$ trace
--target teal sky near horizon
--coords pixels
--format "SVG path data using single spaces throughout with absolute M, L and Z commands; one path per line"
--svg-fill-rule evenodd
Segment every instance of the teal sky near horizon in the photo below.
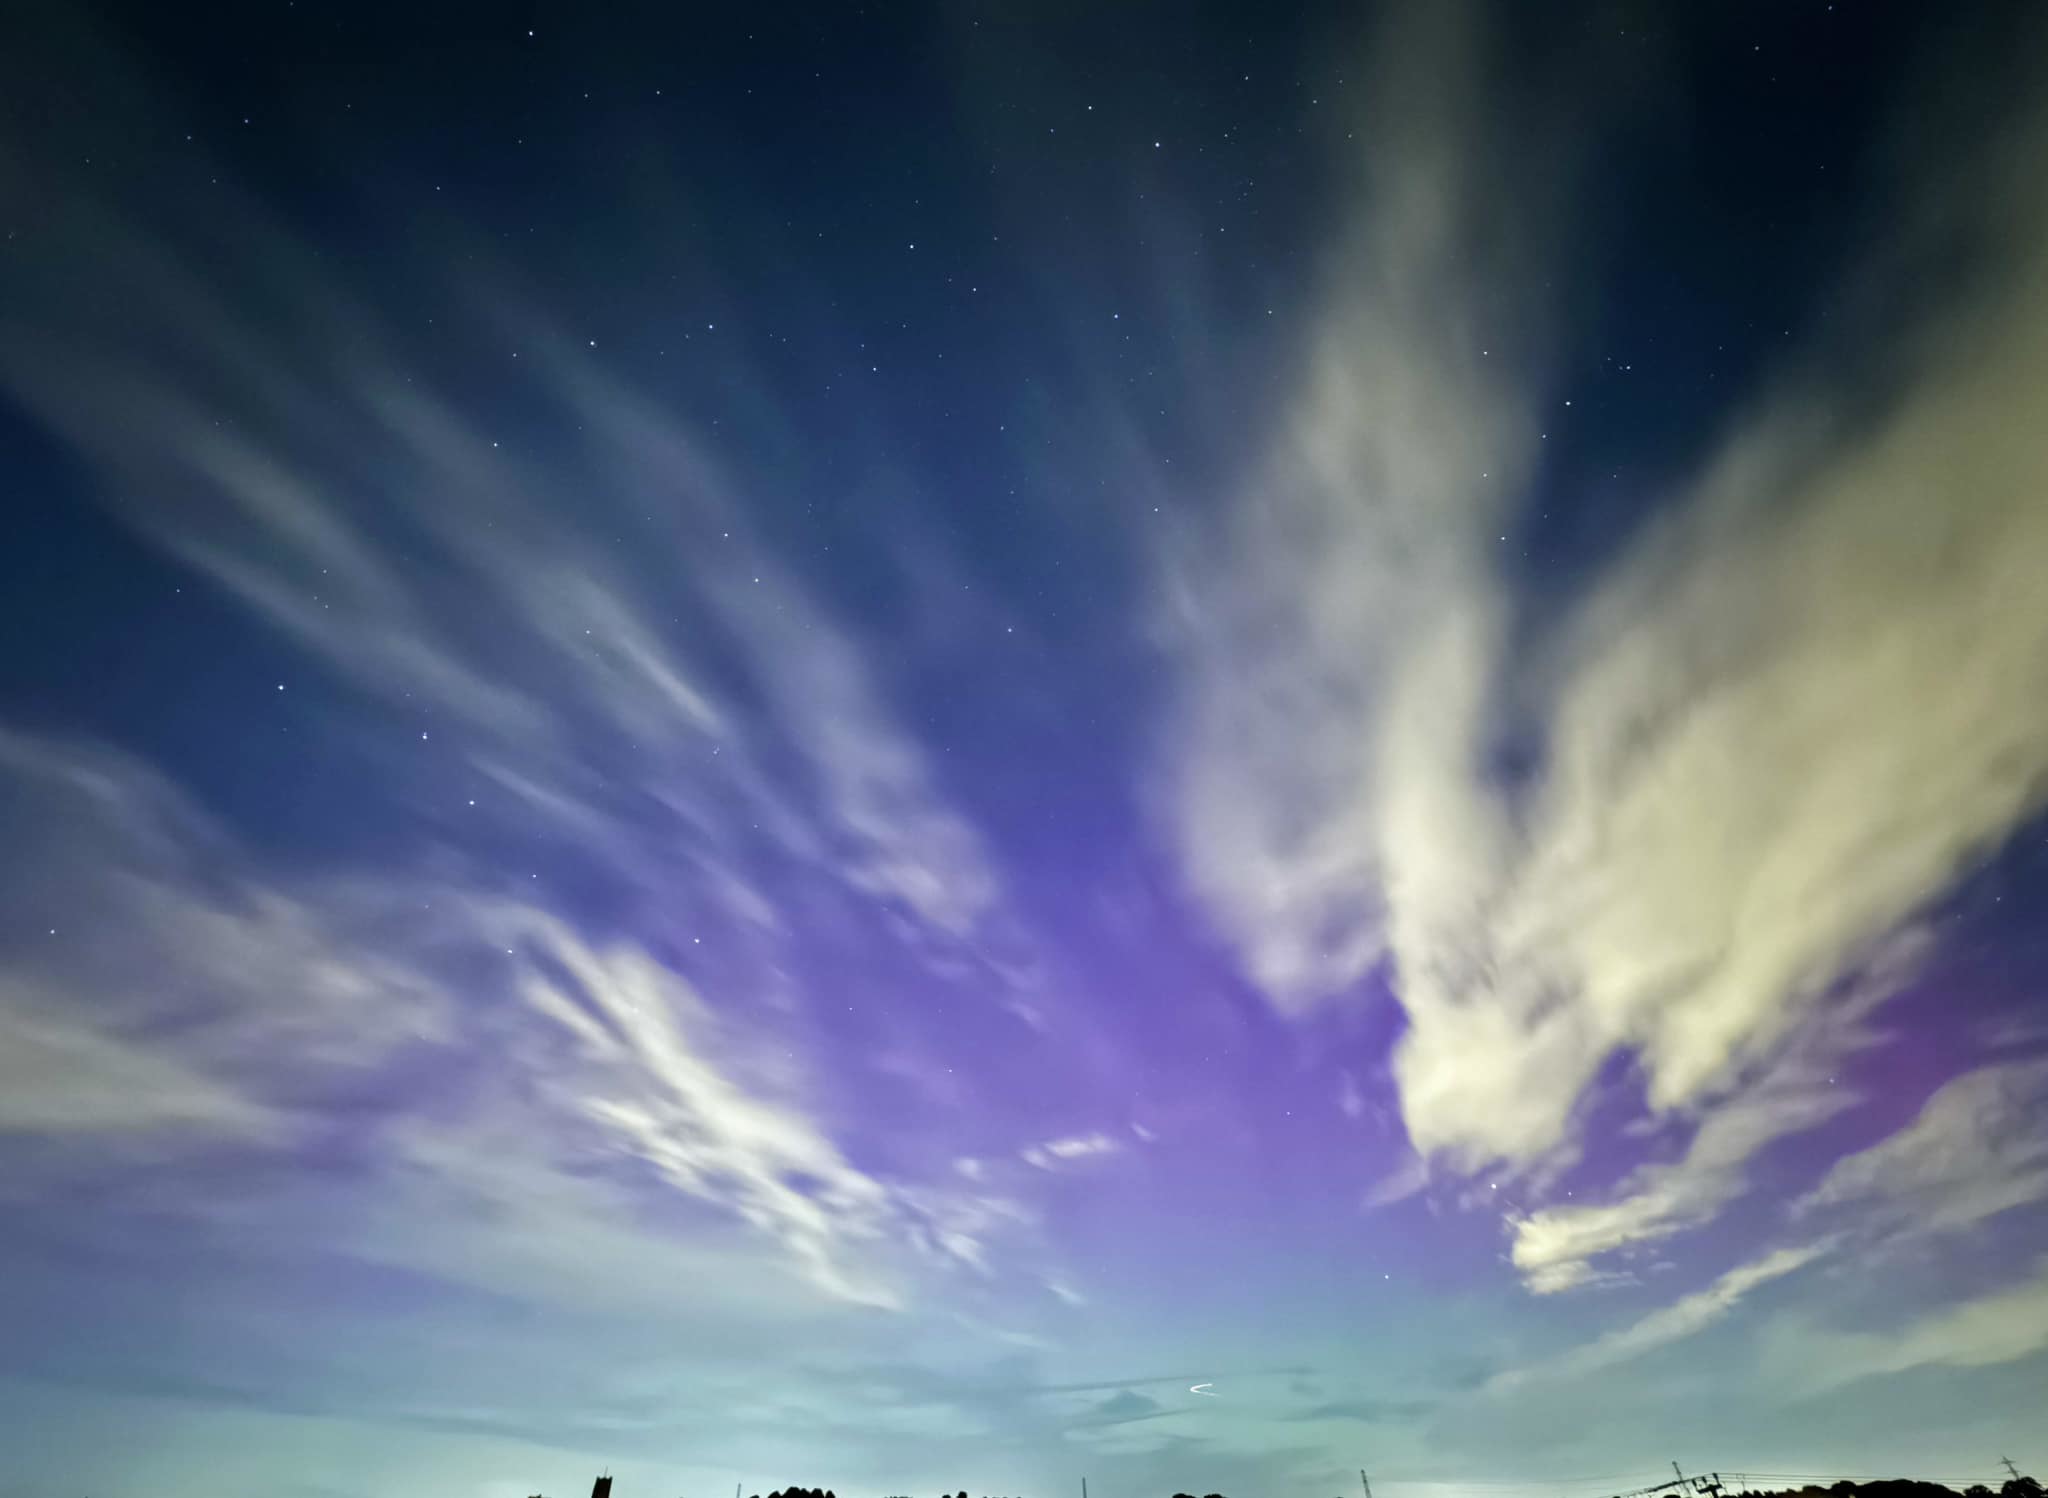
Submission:
M 30 0 L 0 31 L 0 1498 L 59 1486 L 102 1498 L 565 1497 L 608 1468 L 620 1498 L 827 1486 L 840 1495 L 1342 1496 L 1369 1470 L 1375 1498 L 1600 1498 L 1697 1469 L 1772 1487 L 1852 1475 L 1991 1482 L 2048 1455 L 2048 192 L 2043 19 L 2020 4 L 1062 6 L 236 3 L 208 9 Z

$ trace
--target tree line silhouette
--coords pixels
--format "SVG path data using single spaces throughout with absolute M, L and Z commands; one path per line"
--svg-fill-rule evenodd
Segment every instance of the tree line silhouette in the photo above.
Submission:
M 1909 1479 L 1894 1479 L 1860 1482 L 1845 1479 L 1826 1486 L 1815 1483 L 1801 1487 L 1775 1490 L 1744 1489 L 1730 1492 L 1730 1498 L 1958 1498 L 1957 1489 L 1938 1483 Z M 1995 1490 L 1984 1484 L 1973 1484 L 1962 1490 L 1959 1498 L 2045 1498 L 2042 1484 L 2032 1476 L 2020 1475 L 2007 1480 Z

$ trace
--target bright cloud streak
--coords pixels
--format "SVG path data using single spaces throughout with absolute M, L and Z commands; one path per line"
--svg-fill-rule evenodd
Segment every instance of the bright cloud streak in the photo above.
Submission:
M 2023 174 L 2032 134 L 2006 138 L 1921 237 L 2011 234 L 2020 248 L 1927 322 L 1895 338 L 1876 415 L 1855 421 L 1830 397 L 1788 379 L 1736 427 L 1679 504 L 1634 542 L 1553 637 L 1519 643 L 1497 554 L 1501 494 L 1524 483 L 1543 391 L 1472 348 L 1467 326 L 1496 279 L 1460 279 L 1485 219 L 1455 184 L 1417 205 L 1385 191 L 1338 283 L 1328 353 L 1308 365 L 1298 424 L 1245 496 L 1209 579 L 1230 633 L 1190 625 L 1184 652 L 1192 745 L 1176 813 L 1190 877 L 1275 1003 L 1288 1011 L 1364 983 L 1383 956 L 1408 1025 L 1396 1058 L 1403 1121 L 1417 1147 L 1468 1171 L 1571 1154 L 1576 1112 L 1605 1066 L 1628 1058 L 1655 1113 L 1696 1117 L 1797 1041 L 1899 927 L 2039 810 L 2048 794 L 2048 700 L 2029 686 L 2048 671 L 2048 597 L 2028 580 L 2048 541 L 2047 450 L 2027 411 L 2048 377 L 2041 199 Z M 1539 1217 L 1517 1244 L 1526 1265 L 1577 1262 L 1562 1233 L 1605 1248 L 1711 1216 L 1749 1149 L 1830 1116 L 1832 1104 L 1807 1098 L 1747 1112 L 1705 1136 L 1707 1186 Z M 1542 755 L 1531 784 L 1503 784 L 1487 770 L 1508 687 L 1529 705 Z M 1459 416 L 1455 431 L 1422 413 L 1358 422 L 1396 368 L 1407 397 Z M 1413 133 L 1470 139 L 1425 111 Z M 1392 344 L 1418 306 L 1441 322 Z

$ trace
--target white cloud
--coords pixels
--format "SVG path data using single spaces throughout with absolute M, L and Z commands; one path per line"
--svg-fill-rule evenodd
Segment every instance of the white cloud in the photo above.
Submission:
M 249 1100 L 171 1059 L 97 1031 L 78 1019 L 58 1020 L 14 983 L 0 974 L 0 1135 L 12 1132 L 72 1136 L 119 1131 L 149 1131 L 158 1147 L 181 1131 L 259 1138 L 269 1133 L 276 1123 Z
M 853 886 L 882 899 L 898 902 L 936 932 L 957 940 L 971 938 L 997 907 L 1001 889 L 992 859 L 975 829 L 938 795 L 923 751 L 889 722 L 860 657 L 804 599 L 782 586 L 761 599 L 744 594 L 727 605 L 744 623 L 752 659 L 781 706 L 782 718 L 819 779 L 836 844 L 826 857 Z
M 683 1277 L 753 1260 L 776 1285 L 855 1305 L 899 1307 L 949 1293 L 943 1274 L 994 1275 L 1030 1228 L 1028 1213 L 958 1182 L 930 1190 L 856 1169 L 805 1106 L 807 1081 L 763 1035 L 779 1026 L 803 1035 L 802 943 L 887 937 L 1026 1014 L 1018 932 L 992 855 L 890 703 L 886 674 L 756 532 L 742 489 L 678 413 L 610 380 L 579 350 L 524 329 L 522 367 L 587 445 L 570 477 L 491 442 L 364 308 L 348 309 L 346 338 L 308 332 L 339 296 L 332 278 L 248 207 L 238 237 L 286 283 L 285 310 L 253 315 L 229 260 L 211 261 L 106 204 L 80 203 L 81 219 L 47 224 L 34 273 L 76 257 L 61 231 L 93 220 L 122 252 L 104 273 L 151 317 L 118 318 L 72 297 L 61 274 L 0 331 L 0 382 L 98 475 L 110 510 L 386 709 L 399 728 L 393 802 L 489 792 L 488 832 L 563 841 L 659 911 L 658 936 L 703 935 L 733 993 L 716 1006 L 633 942 L 596 946 L 543 911 L 499 896 L 493 873 L 282 879 L 256 871 L 169 788 L 130 764 L 68 745 L 39 754 L 35 774 L 105 803 L 97 812 L 20 781 L 45 839 L 11 845 L 0 888 L 66 929 L 69 966 L 0 971 L 0 1071 L 63 1060 L 69 1091 L 23 1076 L 0 1115 L 77 1155 L 111 1160 L 116 1120 L 290 1148 L 294 1127 L 321 1127 L 322 1078 L 357 1087 L 410 1047 L 474 1057 L 444 1111 L 489 1110 L 492 1147 L 518 1153 L 516 1183 L 502 1190 L 463 1118 L 420 1119 L 409 1096 L 349 1131 L 425 1180 L 411 1237 L 366 1206 L 355 1224 L 401 1262 L 413 1239 L 451 1275 L 474 1262 L 536 1294 L 575 1257 L 545 1219 L 554 1195 L 570 1210 L 688 1215 L 698 1253 L 668 1228 L 631 1221 L 590 1228 L 594 1253 L 640 1291 L 665 1250 Z M 434 1209 L 445 1197 L 513 1223 L 521 1243 L 497 1244 Z M 444 806 L 396 824 L 434 845 Z M 758 893 L 768 880 L 808 918 L 800 929 Z M 462 870 L 460 834 L 421 859 Z M 380 731 L 375 707 L 338 732 Z
M 1368 1190 L 1360 1205 L 1369 1210 L 1393 1205 L 1417 1195 L 1427 1188 L 1429 1181 L 1428 1163 L 1419 1156 L 1411 1156 Z
M 1406 18 L 1419 33 L 1389 35 L 1384 56 L 1401 60 L 1371 81 L 1360 232 L 1341 247 L 1295 405 L 1222 532 L 1163 559 L 1165 635 L 1188 663 L 1180 712 L 1170 730 L 1176 833 L 1186 874 L 1276 1004 L 1295 1011 L 1364 976 L 1381 958 L 1419 883 L 1471 886 L 1461 870 L 1498 836 L 1489 811 L 1462 790 L 1464 761 L 1501 620 L 1485 585 L 1491 548 L 1539 440 L 1515 385 L 1535 296 L 1520 296 L 1528 281 L 1527 176 L 1479 154 L 1474 109 L 1483 89 L 1459 7 L 1439 6 Z M 1392 826 L 1427 818 L 1444 865 L 1390 864 Z M 1410 709 L 1423 719 L 1400 732 Z
M 1754 1289 L 1799 1270 L 1827 1251 L 1827 1243 L 1782 1248 L 1724 1273 L 1711 1284 L 1619 1328 L 1545 1362 L 1498 1375 L 1486 1385 L 1489 1391 L 1502 1391 L 1536 1380 L 1576 1378 L 1633 1360 L 1655 1350 L 1694 1335 L 1724 1317 Z
M 1924 1234 L 1966 1229 L 2007 1210 L 2048 1199 L 2048 1061 L 1989 1065 L 1951 1080 L 1931 1095 L 1914 1120 L 1879 1143 L 1837 1162 L 1819 1184 L 1795 1206 L 1800 1213 L 1853 1208 L 1862 1223 L 1890 1233 Z
M 1053 1170 L 1058 1163 L 1119 1152 L 1123 1147 L 1116 1139 L 1098 1131 L 1089 1134 L 1061 1137 L 1026 1147 L 1018 1152 L 1022 1160 L 1042 1170 Z
M 1046 1153 L 1056 1158 L 1066 1159 L 1114 1152 L 1122 1147 L 1116 1141 L 1099 1131 L 1088 1135 L 1059 1138 L 1048 1142 L 1044 1147 Z
M 1823 1056 L 1782 1061 L 1766 1076 L 1706 1113 L 1681 1156 L 1669 1162 L 1644 1165 L 1622 1181 L 1610 1199 L 1555 1202 L 1511 1218 L 1513 1263 L 1533 1292 L 1551 1293 L 1604 1282 L 1615 1271 L 1598 1268 L 1594 1260 L 1704 1224 L 1748 1188 L 1750 1159 L 1772 1142 L 1818 1125 L 1859 1101 L 1852 1089 L 1835 1086 L 1826 1071 L 1830 1058 Z
M 1981 278 L 1859 368 L 1848 396 L 1788 379 L 1736 425 L 1693 485 L 1631 544 L 1561 626 L 1518 638 L 1512 596 L 1494 564 L 1547 394 L 1478 357 L 1475 308 L 1498 286 L 1473 271 L 1472 168 L 1418 152 L 1432 190 L 1386 197 L 1351 252 L 1291 421 L 1200 570 L 1170 558 L 1166 591 L 1180 606 L 1186 713 L 1175 822 L 1187 876 L 1277 1006 L 1290 1011 L 1355 988 L 1384 957 L 1407 1023 L 1394 1060 L 1403 1118 L 1415 1147 L 1460 1168 L 1537 1164 L 1571 1151 L 1582 1102 L 1618 1056 L 1632 1060 L 1653 1114 L 1697 1116 L 1743 1088 L 1811 1030 L 1901 925 L 2043 806 L 2048 786 L 2048 595 L 2034 574 L 2048 547 L 2048 434 L 2036 411 L 2048 374 L 2047 242 L 2027 138 L 2018 134 L 1982 153 L 1983 174 L 1943 200 L 1925 234 L 1995 238 Z M 1706 1135 L 1693 1171 L 1644 1175 L 1612 1207 L 1543 1217 L 1524 1238 L 1523 1256 L 1568 1280 L 1590 1252 L 1699 1221 L 1740 1186 L 1740 1155 L 1830 1111 L 1790 1096 Z M 1487 770 L 1505 711 L 1522 712 L 1543 756 L 1526 782 L 1507 788 Z M 1423 109 L 1402 141 L 1470 138 Z
M 529 918 L 528 940 L 544 944 L 546 958 L 527 972 L 522 987 L 527 1002 L 576 1038 L 575 1065 L 539 1068 L 538 1082 L 563 1110 L 595 1121 L 620 1150 L 650 1164 L 683 1193 L 729 1208 L 781 1245 L 824 1286 L 851 1299 L 894 1307 L 896 1293 L 848 1262 L 889 1231 L 891 1198 L 883 1184 L 852 1168 L 802 1112 L 739 1086 L 710 1056 L 717 1029 L 711 1015 L 683 980 L 630 948 L 593 951 L 557 923 Z
M 2030 1276 L 2013 1286 L 1920 1316 L 1891 1333 L 1836 1333 L 1804 1327 L 1784 1339 L 1787 1351 L 1799 1359 L 1808 1386 L 1821 1389 L 1924 1367 L 1983 1367 L 2018 1361 L 2048 1349 L 2048 1259 L 2037 1261 Z
M 455 883 L 392 872 L 373 880 L 269 874 L 161 779 L 113 753 L 0 733 L 0 811 L 13 837 L 0 885 L 0 1129 L 14 1141 L 0 1183 L 13 1196 L 48 1179 L 45 1158 L 75 1178 L 135 1160 L 141 1139 L 155 1159 L 224 1142 L 279 1158 L 331 1132 L 341 1108 L 350 1138 L 401 1182 L 429 1177 L 402 1232 L 372 1203 L 329 1246 L 404 1258 L 409 1233 L 435 1253 L 473 1208 L 515 1217 L 529 1240 L 548 1200 L 631 1217 L 663 1192 L 708 1211 L 716 1223 L 692 1222 L 705 1254 L 669 1243 L 672 1261 L 748 1262 L 730 1227 L 774 1246 L 817 1292 L 846 1303 L 903 1307 L 916 1266 L 994 1272 L 994 1250 L 1030 1230 L 1030 1215 L 1007 1199 L 885 1181 L 854 1167 L 803 1106 L 801 1074 L 705 1004 L 687 982 L 629 941 L 596 945 L 546 910 Z M 206 1218 L 223 1209 L 216 1182 L 163 1172 L 144 1185 L 166 1209 Z M 659 1227 L 600 1234 L 604 1253 L 631 1267 L 668 1239 Z M 448 1097 L 424 1097 L 407 1077 L 418 1059 L 463 1081 Z M 536 1243 L 493 1259 L 500 1274 L 541 1257 Z M 1058 1140 L 1063 1154 L 1095 1141 Z
M 543 1309 L 592 1310 L 700 1330 L 718 1328 L 720 1345 L 871 1303 L 780 1246 L 736 1213 L 714 1211 L 693 1217 L 686 1231 L 669 1231 L 643 1195 L 624 1190 L 618 1174 L 591 1169 L 604 1158 L 599 1149 L 577 1148 L 571 1122 L 533 1108 L 524 1078 L 514 1075 L 457 1118 L 410 1113 L 383 1125 L 384 1174 L 373 1193 L 353 1202 L 320 1246 L 508 1295 Z M 233 1204 L 238 1239 L 274 1234 L 291 1217 L 293 1203 L 251 1196 Z
M 448 1035 L 453 1009 L 429 973 L 385 956 L 385 944 L 412 914 L 351 880 L 331 880 L 317 896 L 266 881 L 174 788 L 128 759 L 82 745 L 41 740 L 0 730 L 0 809 L 10 830 L 10 856 L 0 868 L 0 899 L 11 915 L 0 959 L 0 996 L 27 1044 L 65 1047 L 108 1086 L 150 1062 L 173 1095 L 204 1086 L 223 1110 L 230 1094 L 250 1108 L 312 1089 L 318 1078 L 347 1074 Z M 109 1109 L 142 1106 L 108 1097 Z
M 2048 549 L 2048 513 L 2034 482 L 2048 453 L 2028 409 L 2044 375 L 2048 308 L 2016 287 L 2006 320 L 1974 339 L 1956 335 L 1924 353 L 1887 419 L 1816 453 L 1787 433 L 1827 419 L 1802 400 L 1785 401 L 1730 445 L 1691 503 L 1633 553 L 1588 609 L 1547 725 L 1551 757 L 1524 846 L 1486 904 L 1493 933 L 1479 945 L 1469 922 L 1396 948 L 1411 1025 L 1396 1065 L 1416 1142 L 1467 1158 L 1525 1158 L 1560 1139 L 1572 1105 L 1605 1057 L 1624 1046 L 1639 1056 L 1653 1109 L 1678 1109 L 1713 1094 L 1797 1033 L 1833 984 L 1881 938 L 2041 805 L 2048 775 L 2048 704 L 2024 685 L 2048 669 L 2048 599 L 2028 581 L 2026 558 Z M 1539 1100 L 1538 1111 L 1487 1107 L 1502 1092 Z M 1456 965 L 1477 949 L 1492 963 L 1467 977 Z
M 892 928 L 916 949 L 954 955 L 1023 942 L 1004 913 L 1002 880 L 987 847 L 889 704 L 889 683 L 841 620 L 760 539 L 743 485 L 719 465 L 708 433 L 601 372 L 588 351 L 521 321 L 522 372 L 585 446 L 567 475 L 479 429 L 367 308 L 346 307 L 333 275 L 248 203 L 226 210 L 237 243 L 283 285 L 282 312 L 248 305 L 233 257 L 202 253 L 175 233 L 88 198 L 46 228 L 21 276 L 49 294 L 24 294 L 0 341 L 0 382 L 97 473 L 104 502 L 128 525 L 228 590 L 262 620 L 400 715 L 469 765 L 663 892 L 678 864 L 744 888 L 747 858 L 797 858 L 814 879 L 889 908 Z M 122 253 L 95 258 L 105 292 L 82 300 L 68 271 L 86 234 Z M 466 309 L 505 325 L 521 319 L 501 306 Z M 120 304 L 151 308 L 146 319 L 115 312 Z

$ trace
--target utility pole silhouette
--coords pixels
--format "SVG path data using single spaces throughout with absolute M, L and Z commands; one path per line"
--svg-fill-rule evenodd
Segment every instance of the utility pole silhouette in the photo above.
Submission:
M 1372 1498 L 1369 1479 L 1365 1469 L 1360 1470 L 1361 1481 L 1364 1491 L 1364 1498 Z
M 1717 1472 L 1707 1477 L 1686 1477 L 1675 1459 L 1672 1463 L 1675 1476 L 1675 1482 L 1658 1485 L 1664 1488 L 1679 1487 L 1714 1498 L 1720 1498 L 1724 1490 Z M 1657 1489 L 1642 1490 L 1649 1493 Z
M 2020 1475 L 2010 1458 L 2002 1455 L 2000 1459 L 2001 1464 L 2005 1466 L 2012 1480 L 2017 1481 Z

